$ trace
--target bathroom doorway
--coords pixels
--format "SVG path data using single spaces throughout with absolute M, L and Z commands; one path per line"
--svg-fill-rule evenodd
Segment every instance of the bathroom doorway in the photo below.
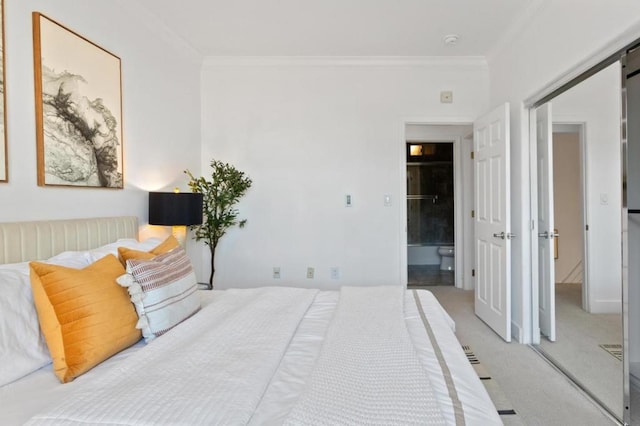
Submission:
M 406 230 L 406 269 L 404 273 L 408 286 L 423 285 L 452 285 L 463 290 L 473 290 L 474 286 L 473 268 L 475 255 L 474 246 L 474 218 L 472 218 L 474 186 L 472 153 L 473 149 L 473 125 L 469 123 L 451 124 L 405 123 L 404 140 L 400 147 L 401 152 L 404 187 L 406 199 L 406 209 L 403 213 Z M 430 216 L 418 214 L 418 208 L 427 213 L 436 208 L 444 209 L 444 202 L 449 203 L 449 208 L 454 214 L 446 220 L 447 232 L 433 231 L 434 223 L 428 224 L 420 223 L 427 220 Z M 438 178 L 420 181 L 430 175 L 424 171 L 424 178 L 418 178 L 419 163 L 439 163 L 441 164 L 422 167 L 439 169 L 437 176 L 447 176 L 447 181 L 438 183 Z M 452 247 L 451 254 L 441 272 L 442 255 L 437 252 L 440 247 Z M 422 268 L 433 277 L 416 281 L 413 275 Z M 421 156 L 411 155 L 411 145 L 423 145 L 422 152 Z M 421 194 L 415 185 L 420 185 L 430 193 Z M 446 196 L 440 191 L 447 191 L 451 196 L 451 200 L 445 202 Z M 420 238 L 424 233 L 440 238 Z M 429 195 L 439 197 L 434 201 L 435 197 L 429 199 Z M 418 224 L 419 231 L 415 229 L 414 224 Z M 431 225 L 432 232 L 427 232 Z M 454 265 L 449 271 L 449 264 Z M 438 223 L 442 223 L 443 219 L 439 219 Z M 448 173 L 442 171 L 448 168 Z M 442 152 L 436 153 L 439 148 Z
M 453 285 L 462 289 L 473 290 L 473 220 L 472 216 L 474 187 L 472 158 L 473 140 L 473 126 L 469 124 L 406 124 L 402 155 L 405 163 L 406 181 L 407 283 L 409 287 L 436 285 Z
M 455 285 L 455 276 L 454 179 L 453 142 L 408 142 L 406 146 L 407 182 L 407 231 L 408 253 L 408 285 L 412 287 L 431 285 Z

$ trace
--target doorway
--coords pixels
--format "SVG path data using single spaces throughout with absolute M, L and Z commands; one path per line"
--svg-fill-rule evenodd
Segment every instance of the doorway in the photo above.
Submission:
M 408 264 L 408 286 L 413 287 L 437 285 L 455 285 L 455 235 L 454 220 L 455 216 L 453 142 L 419 142 L 413 141 L 406 144 L 407 202 L 407 242 Z
M 405 138 L 402 148 L 403 169 L 405 173 L 406 213 L 404 217 L 407 237 L 405 249 L 406 257 L 405 279 L 409 286 L 449 285 L 468 290 L 473 289 L 472 271 L 473 267 L 473 221 L 470 215 L 463 215 L 465 211 L 471 212 L 473 203 L 473 176 L 471 158 L 473 146 L 473 127 L 469 124 L 405 124 Z M 447 260 L 442 258 L 449 253 Z
M 587 269 L 586 244 L 586 214 L 585 186 L 584 129 L 584 124 L 553 123 L 553 167 L 554 225 L 557 236 L 554 242 L 554 259 L 556 300 L 563 303 L 570 303 L 588 312 L 588 281 L 585 273 Z
M 400 151 L 401 171 L 399 183 L 403 201 L 407 194 L 406 167 L 406 142 L 454 141 L 454 208 L 455 285 L 456 289 L 474 290 L 474 313 L 507 342 L 511 342 L 511 240 L 517 236 L 511 232 L 511 207 L 508 196 L 511 190 L 510 179 L 510 104 L 504 103 L 482 115 L 463 124 L 429 124 L 429 122 L 403 121 L 403 137 L 398 147 Z M 407 205 L 403 202 L 400 208 L 400 282 L 406 286 L 408 273 L 407 250 Z

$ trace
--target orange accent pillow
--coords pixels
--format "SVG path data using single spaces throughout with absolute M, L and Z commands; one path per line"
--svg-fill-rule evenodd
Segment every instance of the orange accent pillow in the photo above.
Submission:
M 84 269 L 77 269 L 37 262 L 30 262 L 32 288 L 40 325 L 53 361 L 54 372 L 61 382 L 66 383 L 71 381 L 108 358 L 140 340 L 141 332 L 136 327 L 138 317 L 127 291 L 115 282 L 117 278 L 126 272 L 114 255 L 107 255 Z
M 126 261 L 131 259 L 142 260 L 149 260 L 158 255 L 166 253 L 181 245 L 173 235 L 171 235 L 157 246 L 148 252 L 122 247 L 118 247 L 118 251 L 119 259 L 126 268 Z

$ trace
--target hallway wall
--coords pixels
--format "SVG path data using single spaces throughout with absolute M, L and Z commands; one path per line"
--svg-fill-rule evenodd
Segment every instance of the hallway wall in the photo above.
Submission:
M 555 261 L 555 283 L 582 283 L 582 259 L 583 255 L 582 234 L 582 219 L 583 213 L 581 196 L 580 153 L 580 141 L 578 133 L 553 133 L 553 168 L 554 180 L 553 184 L 554 198 L 554 224 L 560 235 L 557 240 L 558 246 L 558 257 Z

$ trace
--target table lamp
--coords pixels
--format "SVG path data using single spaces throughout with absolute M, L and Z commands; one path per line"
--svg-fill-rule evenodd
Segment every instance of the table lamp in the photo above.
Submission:
M 149 192 L 149 224 L 154 225 L 172 226 L 172 232 L 175 238 L 184 246 L 186 238 L 186 226 L 193 225 L 202 224 L 203 218 L 203 197 L 201 193 L 161 192 Z

